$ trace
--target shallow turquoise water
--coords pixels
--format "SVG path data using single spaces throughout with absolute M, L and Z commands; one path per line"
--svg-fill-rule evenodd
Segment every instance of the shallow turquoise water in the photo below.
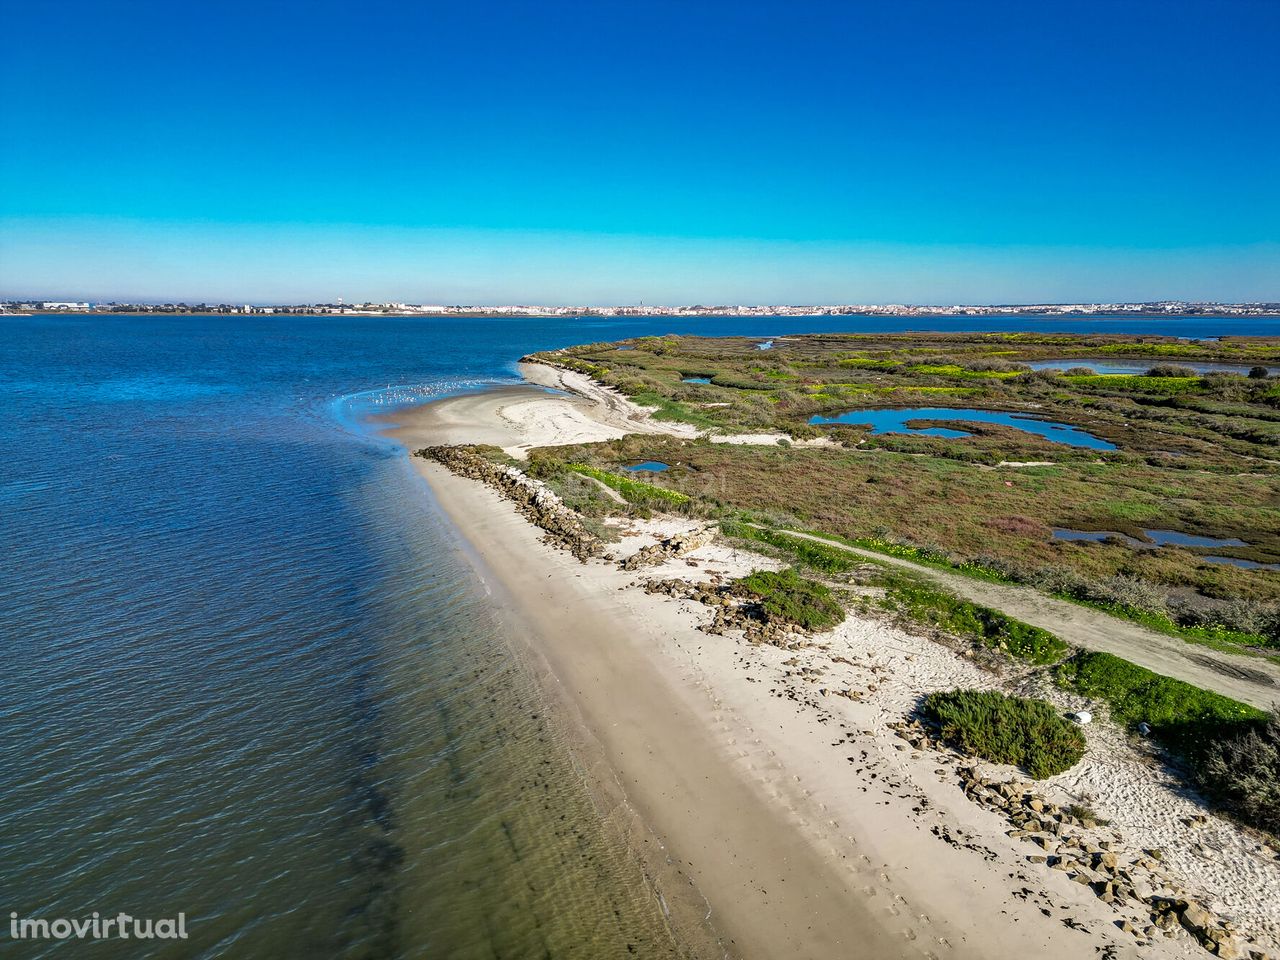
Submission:
M 193 939 L 180 945 L 110 942 L 92 950 L 99 957 L 430 958 L 662 955 L 669 949 L 656 908 L 629 861 L 598 828 L 578 775 L 491 607 L 402 451 L 363 426 L 366 414 L 484 384 L 515 382 L 513 361 L 534 349 L 676 331 L 764 337 L 786 332 L 902 329 L 887 318 L 538 320 L 111 316 L 0 318 L 0 545 L 4 549 L 0 690 L 0 910 L 46 918 L 120 912 L 158 919 L 185 912 Z M 1206 321 L 1135 323 L 1134 331 L 1206 334 Z M 25 944 L 21 956 L 73 956 L 77 946 Z M 1008 328 L 1073 329 L 1058 318 Z M 1090 321 L 1074 328 L 1118 330 L 1114 322 Z M 972 318 L 936 324 L 965 330 Z

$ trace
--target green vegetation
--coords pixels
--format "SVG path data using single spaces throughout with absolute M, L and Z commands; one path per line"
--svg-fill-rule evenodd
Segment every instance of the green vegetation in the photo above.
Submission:
M 1262 711 L 1223 696 L 1159 674 L 1107 653 L 1081 651 L 1057 667 L 1056 678 L 1060 685 L 1084 696 L 1105 701 L 1114 720 L 1129 726 L 1146 723 L 1154 734 L 1179 750 L 1194 749 L 1204 738 L 1236 730 L 1241 723 L 1262 719 Z
M 1070 648 L 1064 641 L 1047 631 L 1012 618 L 996 610 L 964 600 L 954 595 L 932 587 L 909 575 L 885 573 L 886 592 L 882 603 L 886 608 L 901 612 L 913 621 L 931 624 L 949 633 L 974 640 L 986 647 L 999 649 L 1018 659 L 1041 665 L 1056 662 L 1066 656 Z
M 1242 729 L 1211 739 L 1197 758 L 1196 777 L 1198 784 L 1244 821 L 1280 835 L 1280 715 L 1273 710 L 1264 721 L 1245 725 Z
M 845 550 L 736 520 L 725 520 L 720 523 L 722 533 L 730 537 L 767 544 L 809 567 L 828 574 L 840 573 L 855 569 L 867 561 Z
M 570 471 L 598 480 L 618 492 L 630 503 L 639 505 L 672 507 L 686 504 L 690 499 L 687 495 L 645 482 L 583 464 L 567 464 Z
M 795 561 L 827 574 L 842 573 L 857 569 L 867 571 L 862 584 L 883 588 L 884 592 L 879 605 L 915 622 L 934 626 L 946 632 L 1004 652 L 1015 658 L 1037 664 L 1055 663 L 1070 651 L 1066 643 L 1049 632 L 1009 617 L 999 611 L 967 601 L 929 584 L 909 572 L 891 569 L 845 550 L 781 531 L 772 530 L 739 521 L 721 521 L 721 530 L 725 535 L 756 543 L 766 544 Z
M 940 725 L 942 739 L 964 753 L 996 762 L 1020 766 L 1031 776 L 1038 779 L 1064 772 L 1081 759 L 1085 749 L 1085 740 L 1080 730 L 1059 715 L 1053 706 L 1041 700 L 1007 696 L 994 691 L 956 690 L 927 696 L 923 705 L 925 714 Z
M 781 571 L 757 571 L 734 582 L 738 589 L 758 599 L 768 620 L 796 626 L 813 631 L 828 630 L 845 620 L 845 611 L 830 589 L 822 584 L 804 577 L 791 568 Z
M 1069 690 L 1108 702 L 1113 720 L 1132 726 L 1145 722 L 1153 735 L 1163 742 L 1184 765 L 1184 775 L 1221 806 L 1245 822 L 1280 835 L 1280 714 L 1266 714 L 1252 707 L 1183 682 L 1160 675 L 1109 654 L 1081 651 L 1056 669 L 1058 682 Z
M 715 517 L 747 515 L 765 522 L 985 580 L 1021 582 L 1194 641 L 1219 645 L 1280 646 L 1280 573 L 1204 561 L 1208 553 L 1261 562 L 1280 562 L 1280 473 L 1263 461 L 1240 462 L 1238 473 L 1201 470 L 1159 465 L 1123 453 L 1095 463 L 1095 452 L 1010 450 L 995 436 L 960 439 L 905 437 L 902 441 L 922 448 L 919 454 L 858 444 L 859 430 L 831 434 L 846 446 L 824 447 L 737 445 L 642 435 L 544 453 L 608 470 L 640 458 L 683 465 L 663 478 L 662 483 L 689 496 L 698 512 Z M 1053 528 L 1116 531 L 1142 541 L 1144 527 L 1247 540 L 1246 547 L 1135 547 L 1127 541 L 1082 542 L 1054 539 Z M 991 469 L 980 462 L 990 450 L 990 459 L 1053 460 L 1048 466 Z M 966 446 L 962 451 L 923 449 L 938 443 Z

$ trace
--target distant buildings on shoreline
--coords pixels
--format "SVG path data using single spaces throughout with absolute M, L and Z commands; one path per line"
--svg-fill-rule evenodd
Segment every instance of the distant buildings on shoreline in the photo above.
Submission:
M 1280 302 L 1233 303 L 1173 301 L 1105 303 L 977 305 L 700 305 L 678 306 L 636 305 L 632 306 L 432 305 L 397 303 L 327 303 L 288 305 L 153 303 L 101 303 L 33 300 L 0 302 L 0 314 L 51 313 L 108 313 L 354 315 L 500 316 L 573 316 L 596 317 L 644 316 L 694 317 L 705 316 L 742 316 L 747 317 L 861 315 L 900 316 L 1136 315 L 1221 316 L 1280 316 Z

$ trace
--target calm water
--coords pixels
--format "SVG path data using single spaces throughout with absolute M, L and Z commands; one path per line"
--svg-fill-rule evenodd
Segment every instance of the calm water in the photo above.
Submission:
M 1156 366 L 1172 365 L 1186 368 L 1200 374 L 1219 372 L 1246 374 L 1253 368 L 1248 365 L 1237 365 L 1228 363 L 1172 360 L 1151 360 L 1141 361 L 1088 358 L 1078 358 L 1065 360 L 1033 361 L 1026 364 L 1033 369 L 1065 370 L 1079 367 L 1091 369 L 1095 374 L 1121 374 L 1142 375 Z M 1267 367 L 1269 374 L 1273 375 L 1280 372 L 1280 368 Z
M 514 380 L 512 360 L 533 349 L 675 331 L 762 337 L 808 331 L 973 328 L 974 322 L 836 318 L 580 321 L 116 316 L 0 319 L 0 526 L 3 677 L 0 681 L 0 911 L 47 918 L 120 912 L 153 919 L 187 913 L 190 942 L 100 943 L 94 956 L 423 958 L 663 957 L 672 951 L 659 913 L 630 860 L 602 832 L 576 770 L 495 615 L 401 451 L 361 426 L 366 413 L 480 384 Z M 1160 331 L 1196 336 L 1280 329 L 1201 321 L 1062 321 L 1004 323 L 1003 329 Z M 15 956 L 71 956 L 77 946 L 23 944 Z
M 945 427 L 909 427 L 908 422 L 916 420 L 935 420 L 990 423 L 1010 426 L 1058 443 L 1095 449 L 1115 450 L 1115 445 L 1074 426 L 1028 416 L 966 408 L 885 408 L 881 409 L 861 409 L 831 417 L 816 415 L 809 419 L 812 424 L 841 424 L 870 425 L 872 434 L 901 433 L 956 438 L 970 436 L 969 432 Z

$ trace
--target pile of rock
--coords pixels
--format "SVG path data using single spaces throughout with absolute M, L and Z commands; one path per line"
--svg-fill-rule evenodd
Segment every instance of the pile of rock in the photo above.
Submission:
M 706 544 L 713 537 L 714 527 L 705 527 L 698 530 L 677 534 L 645 547 L 623 560 L 618 566 L 625 571 L 633 571 L 645 567 L 658 565 L 668 560 L 681 556 Z
M 515 467 L 494 462 L 470 446 L 433 446 L 417 450 L 415 455 L 439 462 L 455 474 L 485 483 L 513 502 L 520 513 L 532 523 L 545 531 L 544 541 L 571 553 L 582 562 L 595 557 L 605 556 L 605 543 L 583 525 L 577 513 L 565 505 L 556 494 L 539 481 L 529 477 Z
M 1066 873 L 1069 879 L 1093 891 L 1099 898 L 1118 909 L 1137 907 L 1137 920 L 1117 920 L 1117 926 L 1145 943 L 1161 936 L 1173 939 L 1184 931 L 1215 956 L 1237 960 L 1267 960 L 1268 954 L 1248 944 L 1230 920 L 1217 917 L 1195 900 L 1163 865 L 1159 849 L 1126 849 L 1117 833 L 1103 835 L 1097 819 L 1075 808 L 1065 809 L 1031 790 L 1027 784 L 981 776 L 974 766 L 957 769 L 965 794 L 972 800 L 1004 814 L 1013 828 L 1007 835 L 1035 844 L 1043 852 L 1028 856 L 1027 860 Z M 930 743 L 927 733 L 904 726 L 898 733 L 914 745 L 926 746 Z

